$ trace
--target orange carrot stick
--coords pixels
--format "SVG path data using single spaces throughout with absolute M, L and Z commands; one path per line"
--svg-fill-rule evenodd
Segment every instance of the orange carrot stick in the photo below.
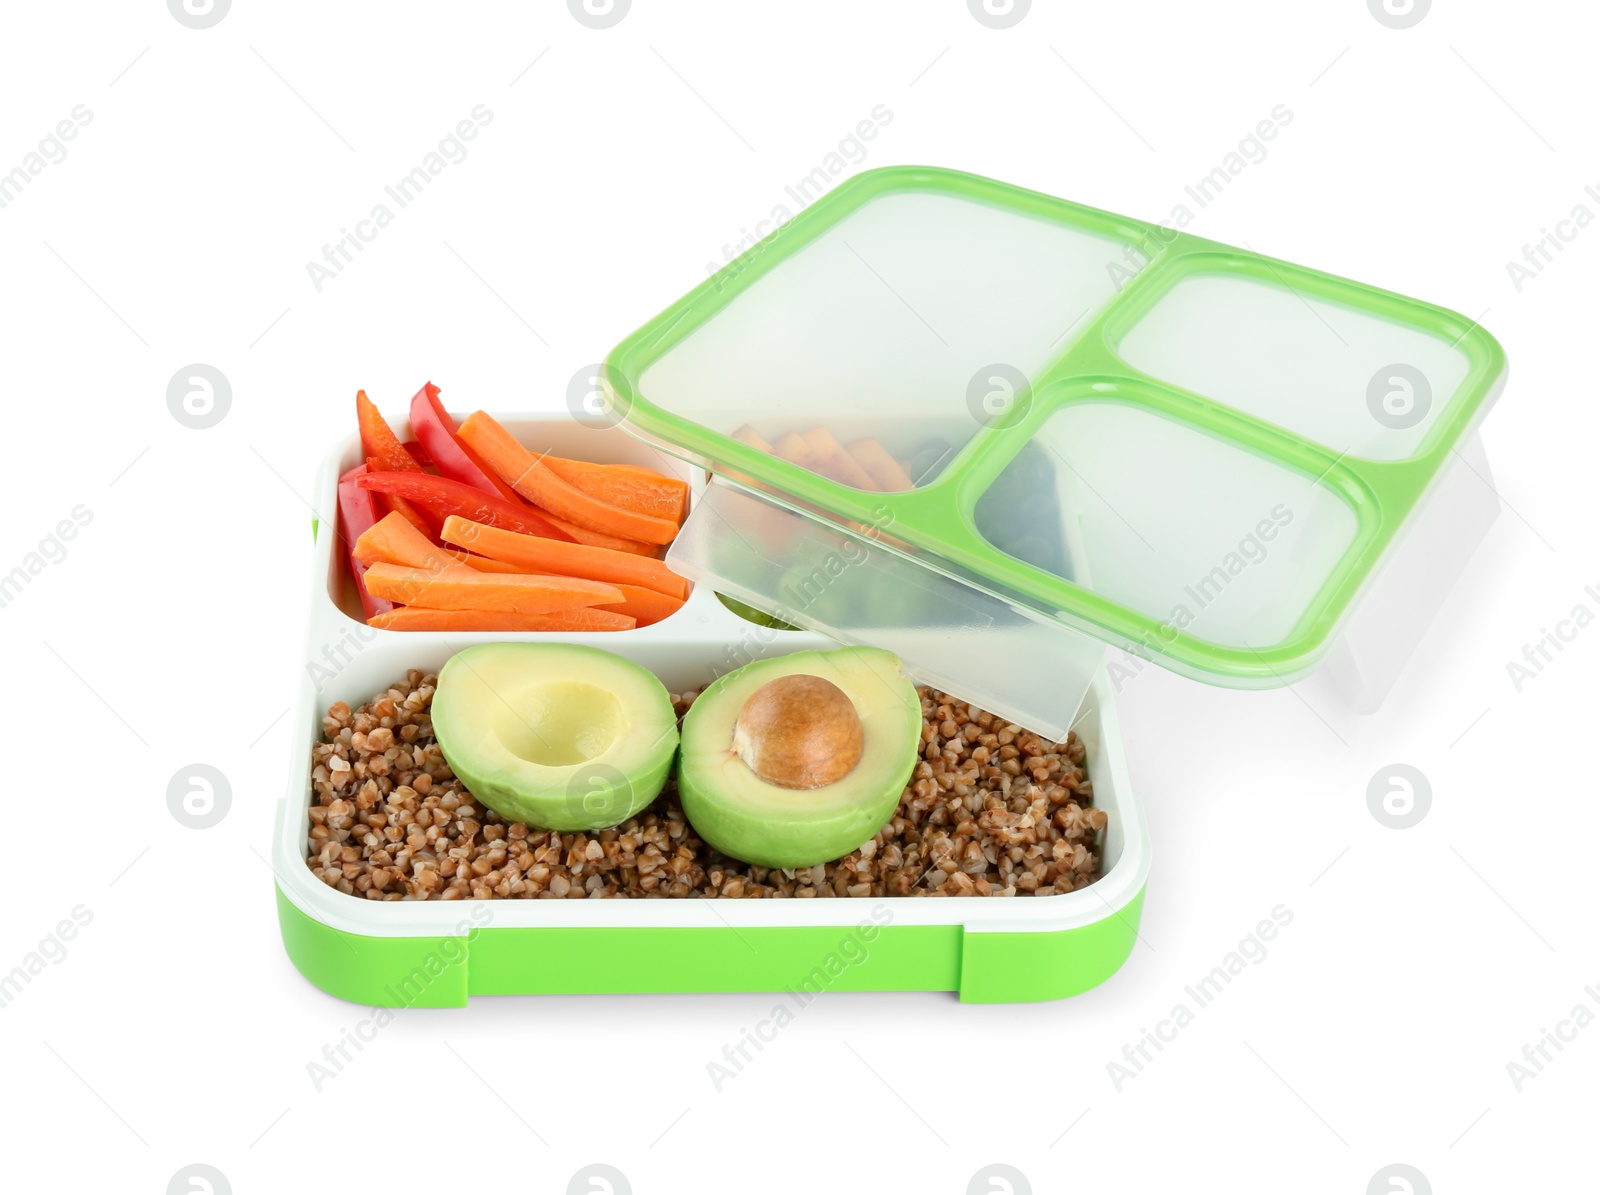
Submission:
M 527 631 L 570 632 L 627 630 L 637 625 L 633 617 L 597 608 L 576 608 L 544 614 L 520 614 L 495 611 L 469 610 L 436 610 L 419 607 L 402 607 L 371 618 L 368 624 L 376 628 L 396 631 L 501 632 Z
M 522 573 L 527 571 L 513 564 L 465 552 L 449 549 L 451 556 L 464 564 L 481 572 L 507 574 Z
M 688 582 L 670 569 L 661 561 L 606 549 L 566 543 L 511 532 L 452 516 L 447 520 L 441 534 L 447 542 L 517 566 L 526 572 L 588 578 L 597 581 L 642 586 L 681 600 L 688 593 Z
M 625 596 L 614 586 L 573 577 L 491 573 L 455 566 L 442 570 L 412 568 L 381 562 L 370 566 L 365 573 L 369 593 L 400 604 L 420 606 L 431 609 L 497 611 L 524 614 L 544 614 L 575 607 L 621 603 Z
M 435 571 L 449 567 L 457 567 L 462 563 L 451 550 L 437 546 L 398 512 L 391 512 L 361 535 L 351 549 L 355 558 L 365 564 L 385 563 Z
M 368 565 L 381 562 L 434 571 L 453 567 L 468 566 L 482 572 L 499 573 L 520 573 L 529 571 L 514 564 L 475 555 L 452 548 L 439 547 L 404 520 L 400 514 L 391 512 L 361 535 L 351 549 L 357 560 Z
M 904 468 L 873 438 L 864 438 L 851 442 L 845 449 L 861 466 L 876 484 L 877 488 L 885 492 L 898 492 L 914 488 L 914 482 Z
M 813 453 L 804 438 L 792 431 L 787 431 L 780 436 L 773 446 L 773 451 L 780 457 L 804 468 L 816 469 L 816 462 Z
M 803 434 L 803 438 L 816 459 L 815 468 L 834 480 L 859 489 L 874 490 L 876 486 L 868 472 L 852 457 L 825 427 L 818 426 Z
M 648 588 L 620 583 L 618 587 L 625 594 L 624 602 L 599 605 L 596 609 L 634 617 L 640 627 L 647 626 L 659 621 L 674 613 L 685 604 L 681 597 L 673 597 Z
M 659 546 L 590 530 L 560 518 L 539 507 L 539 512 L 547 521 L 579 543 L 653 558 L 659 551 Z
M 764 439 L 749 423 L 743 425 L 733 433 L 733 438 L 766 453 L 770 454 L 774 452 L 773 445 Z
M 546 455 L 538 458 L 559 477 L 588 494 L 620 508 L 653 517 L 681 521 L 688 494 L 688 483 L 640 466 L 595 463 Z
M 458 436 L 504 480 L 529 501 L 563 518 L 589 529 L 653 544 L 669 544 L 679 530 L 676 522 L 625 510 L 587 494 L 560 477 L 520 444 L 508 431 L 482 411 L 475 412 L 458 429 Z

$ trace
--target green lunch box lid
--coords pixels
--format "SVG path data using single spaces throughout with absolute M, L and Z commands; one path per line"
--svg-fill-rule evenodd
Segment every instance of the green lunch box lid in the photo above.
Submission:
M 1064 731 L 1108 642 L 1194 678 L 1236 687 L 1273 687 L 1303 677 L 1322 660 L 1356 599 L 1504 382 L 1504 350 L 1476 321 L 1429 304 L 1194 236 L 972 175 L 928 167 L 866 171 L 839 186 L 629 336 L 609 354 L 602 376 L 609 412 L 637 436 L 714 474 L 668 558 L 691 577 L 794 623 L 897 650 L 913 674 L 1043 732 Z

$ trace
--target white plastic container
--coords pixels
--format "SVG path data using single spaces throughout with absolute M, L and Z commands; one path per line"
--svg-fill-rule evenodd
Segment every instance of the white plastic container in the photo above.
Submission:
M 818 969 L 835 990 L 956 990 L 965 1001 L 1050 999 L 1087 989 L 1117 970 L 1135 940 L 1150 855 L 1144 816 L 1128 781 L 1108 677 L 1099 672 L 1073 727 L 1085 746 L 1096 806 L 1107 812 L 1100 878 L 1086 890 L 1045 897 L 883 898 L 802 900 L 619 899 L 378 902 L 344 894 L 325 885 L 306 865 L 311 754 L 326 708 L 343 699 L 353 708 L 415 668 L 436 671 L 457 650 L 481 642 L 542 641 L 585 643 L 621 654 L 651 670 L 674 692 L 702 687 L 721 673 L 756 659 L 837 644 L 813 631 L 779 631 L 745 621 L 727 609 L 707 586 L 695 586 L 683 608 L 658 624 L 630 631 L 580 634 L 391 632 L 370 630 L 362 621 L 343 546 L 335 533 L 337 478 L 360 461 L 354 434 L 325 459 L 315 491 L 318 521 L 306 651 L 293 717 L 287 793 L 279 809 L 273 852 L 281 924 L 287 952 L 309 979 L 334 995 L 378 1006 L 461 1005 L 471 993 L 781 990 L 814 983 Z M 501 418 L 525 445 L 580 459 L 643 464 L 691 480 L 692 505 L 703 491 L 704 473 L 641 444 L 620 430 L 588 428 L 562 415 Z M 844 963 L 835 976 L 829 958 Z

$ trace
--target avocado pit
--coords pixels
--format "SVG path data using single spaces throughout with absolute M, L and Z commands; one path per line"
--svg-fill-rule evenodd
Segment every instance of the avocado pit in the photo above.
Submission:
M 744 705 L 734 725 L 731 750 L 764 782 L 788 789 L 812 789 L 829 785 L 849 774 L 862 757 L 864 740 L 861 718 L 847 694 L 834 683 L 818 676 L 796 673 L 779 677 L 758 689 Z

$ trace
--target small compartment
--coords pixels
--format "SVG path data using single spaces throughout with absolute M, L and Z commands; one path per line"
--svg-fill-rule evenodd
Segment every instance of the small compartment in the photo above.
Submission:
M 1419 304 L 1391 303 L 1392 318 L 1366 292 L 1365 311 L 1336 300 L 1339 282 L 1258 259 L 1197 257 L 1115 341 L 1114 348 L 1128 364 L 1146 374 L 1273 424 L 1344 456 L 1380 461 L 1401 461 L 1417 455 L 1432 428 L 1457 395 L 1470 373 L 1469 356 L 1449 340 L 1404 317 L 1429 312 Z
M 1218 437 L 1138 405 L 1096 397 L 1069 402 L 1053 413 L 977 502 L 974 522 L 989 541 L 1025 562 L 1158 621 L 1152 649 L 1181 635 L 1230 647 L 1264 651 L 1288 639 L 1358 539 L 1359 521 L 1351 507 L 1327 485 Z
M 593 426 L 553 413 L 543 417 L 495 417 L 528 450 L 599 464 L 637 464 L 689 483 L 691 508 L 697 482 L 704 476 L 683 461 L 660 452 L 613 426 Z M 327 598 L 337 610 L 369 634 L 415 636 L 415 632 L 382 632 L 367 630 L 344 544 L 339 543 L 336 492 L 337 479 L 362 461 L 359 437 L 352 434 L 325 459 L 319 483 L 318 543 L 329 545 L 320 573 L 325 577 Z M 464 632 L 458 634 L 465 641 L 517 637 L 506 633 Z M 394 420 L 393 427 L 403 440 L 413 437 L 409 420 Z M 632 635 L 651 628 L 594 633 L 598 642 L 612 635 Z M 683 616 L 686 606 L 654 625 L 661 625 Z M 458 424 L 467 412 L 451 412 Z M 542 632 L 525 632 L 526 636 L 538 638 Z
M 696 328 L 643 369 L 637 393 L 651 404 L 714 432 L 771 447 L 792 462 L 857 489 L 902 490 L 932 482 L 985 423 L 1004 419 L 1043 367 L 1060 355 L 1116 293 L 1110 263 L 1124 260 L 1124 244 L 1098 233 L 962 197 L 911 190 L 878 195 L 796 247 L 786 244 L 787 226 L 712 284 L 737 289 Z M 876 468 L 836 449 L 874 440 L 893 464 Z M 796 439 L 819 427 L 833 443 L 808 444 Z

